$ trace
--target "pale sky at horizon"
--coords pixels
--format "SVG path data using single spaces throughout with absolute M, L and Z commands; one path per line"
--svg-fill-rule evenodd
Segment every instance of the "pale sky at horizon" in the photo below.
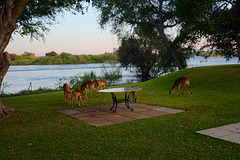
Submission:
M 101 54 L 107 52 L 113 53 L 114 48 L 118 47 L 117 37 L 111 33 L 110 28 L 106 28 L 105 30 L 100 29 L 97 19 L 98 14 L 94 8 L 89 7 L 88 11 L 84 15 L 80 14 L 74 15 L 70 13 L 66 13 L 63 18 L 58 18 L 59 24 L 50 27 L 51 31 L 45 37 L 45 43 L 40 38 L 40 41 L 36 40 L 30 41 L 30 37 L 22 37 L 19 35 L 13 34 L 13 40 L 9 42 L 9 43 L 6 49 L 9 53 L 15 53 L 19 55 L 23 54 L 25 51 L 33 53 L 37 56 L 45 56 L 45 52 L 46 53 L 53 51 L 57 52 L 59 54 L 63 52 L 70 53 L 74 55 L 79 54 Z

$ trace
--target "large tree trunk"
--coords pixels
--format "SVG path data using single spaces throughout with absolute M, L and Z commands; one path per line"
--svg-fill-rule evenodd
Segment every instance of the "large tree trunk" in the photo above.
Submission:
M 159 34 L 160 32 L 159 37 L 163 42 L 170 50 L 171 55 L 175 61 L 177 65 L 179 70 L 183 69 L 185 68 L 183 64 L 181 62 L 177 57 L 176 54 L 176 50 L 173 48 L 172 47 L 170 42 L 164 33 L 164 30 L 162 28 L 158 28 Z
M 11 65 L 11 61 L 8 53 L 6 52 L 2 53 L 4 54 L 0 54 L 1 55 L 0 58 L 0 86 L 2 86 L 2 83 L 3 79 L 7 72 L 10 65 Z M 8 114 L 13 111 L 13 109 L 5 106 L 2 104 L 1 97 L 0 100 L 0 116 L 3 115 Z
M 2 21 L 1 25 L 0 34 L 0 87 L 1 89 L 3 79 L 7 72 L 9 67 L 11 64 L 11 60 L 9 55 L 8 52 L 4 52 L 4 51 L 8 44 L 12 33 L 14 30 L 14 25 L 13 27 L 12 23 L 5 23 L 4 25 Z M 1 97 L 0 98 L 0 116 L 3 115 L 8 115 L 14 110 L 11 108 L 7 107 L 2 104 Z
M 13 32 L 16 28 L 16 24 L 19 17 L 26 7 L 30 0 L 6 0 L 2 2 L 4 3 L 3 4 L 0 9 L 0 86 L 1 88 L 3 79 L 7 72 L 9 67 L 11 64 L 11 60 L 9 54 L 6 52 L 4 52 L 9 42 L 11 36 Z M 6 115 L 10 114 L 13 110 L 12 108 L 7 107 L 2 104 L 1 97 L 0 98 L 0 116 L 2 115 Z
M 144 82 L 149 80 L 150 75 L 150 71 L 151 67 L 150 69 L 146 67 L 139 68 L 141 69 L 141 75 L 142 73 L 141 77 L 141 81 Z

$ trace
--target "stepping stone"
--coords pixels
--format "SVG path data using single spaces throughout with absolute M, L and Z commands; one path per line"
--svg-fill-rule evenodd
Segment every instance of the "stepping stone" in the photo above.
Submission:
M 212 137 L 227 141 L 235 143 L 240 144 L 240 123 L 236 123 L 234 124 L 233 124 L 222 126 L 215 128 L 209 129 L 198 131 L 196 131 L 196 133 Z

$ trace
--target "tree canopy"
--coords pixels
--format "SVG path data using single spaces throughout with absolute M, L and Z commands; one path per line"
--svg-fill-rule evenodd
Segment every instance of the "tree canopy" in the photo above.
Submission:
M 174 0 L 153 0 L 149 1 L 129 0 L 110 0 L 112 1 L 106 0 L 98 0 L 94 3 L 100 11 L 100 25 L 103 27 L 110 23 L 114 32 L 119 35 L 123 32 L 126 26 L 131 26 L 135 27 L 137 25 L 150 25 L 158 31 L 158 38 L 162 40 L 165 45 L 169 50 L 169 54 L 175 61 L 176 66 L 180 69 L 182 69 L 186 66 L 182 63 L 184 60 L 184 56 L 179 56 L 176 50 L 172 45 L 172 41 L 167 37 L 166 30 L 172 28 L 176 26 L 180 23 L 175 13 L 175 7 Z
M 171 57 L 167 56 L 167 50 L 165 46 L 163 45 L 162 40 L 159 40 L 158 37 L 157 31 L 152 28 L 152 26 L 146 25 L 138 25 L 138 26 L 134 28 L 134 32 L 132 34 L 124 36 L 121 40 L 121 43 L 117 51 L 118 56 L 120 62 L 123 67 L 129 68 L 133 67 L 133 66 L 137 68 L 136 73 L 140 73 L 141 79 L 141 81 L 144 81 L 149 80 L 150 76 L 152 78 L 157 77 L 164 73 L 175 70 L 174 60 Z
M 179 19 L 182 23 L 181 30 L 189 33 L 189 39 L 195 41 L 203 38 L 207 40 L 207 43 L 203 45 L 201 49 L 216 50 L 220 51 L 220 52 L 224 53 L 227 58 L 234 56 L 234 51 L 239 50 L 240 46 L 240 0 L 206 0 L 202 1 L 194 0 L 176 0 L 176 14 L 178 15 Z M 240 52 L 239 54 L 239 60 L 240 58 Z

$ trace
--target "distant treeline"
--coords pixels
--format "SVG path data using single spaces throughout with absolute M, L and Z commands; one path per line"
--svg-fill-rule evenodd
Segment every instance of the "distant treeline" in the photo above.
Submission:
M 34 53 L 25 52 L 25 53 L 21 55 L 11 54 L 10 55 L 12 61 L 12 65 L 44 65 L 63 64 L 77 64 L 96 63 L 112 63 L 117 62 L 117 55 L 114 53 L 106 53 L 98 55 L 73 55 L 69 53 L 63 52 L 60 54 L 55 53 L 57 52 L 51 51 L 53 52 L 46 53 L 45 56 L 40 57 L 36 57 Z

